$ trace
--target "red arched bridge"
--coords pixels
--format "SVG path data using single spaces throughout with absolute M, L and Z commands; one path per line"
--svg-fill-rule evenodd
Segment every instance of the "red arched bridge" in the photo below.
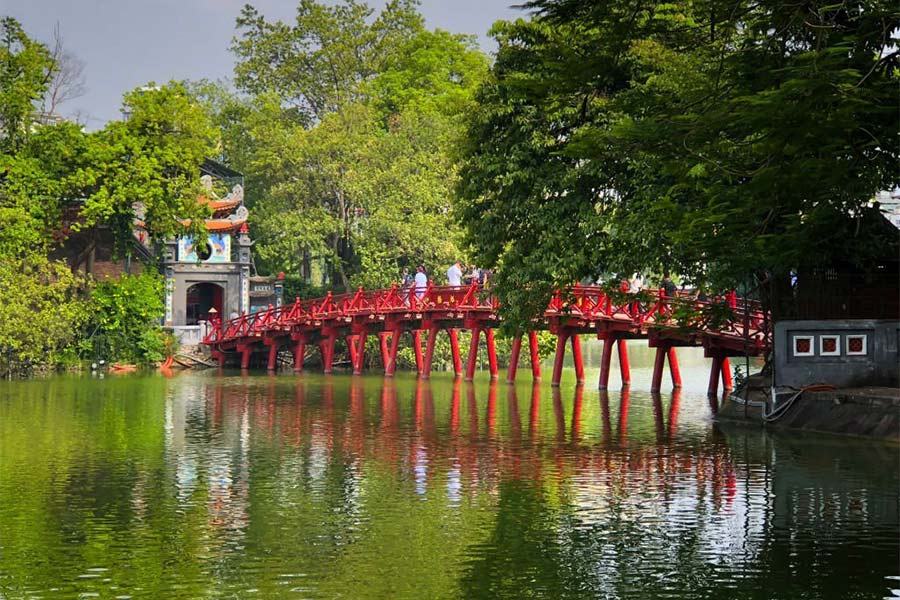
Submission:
M 499 376 L 493 330 L 500 324 L 498 298 L 477 284 L 457 287 L 431 285 L 423 289 L 396 287 L 336 295 L 330 293 L 321 298 L 304 300 L 214 324 L 204 340 L 221 366 L 229 356 L 240 357 L 241 368 L 248 369 L 252 353 L 267 352 L 269 370 L 275 370 L 278 350 L 287 347 L 293 352 L 295 371 L 301 371 L 307 345 L 317 345 L 320 351 L 325 374 L 332 371 L 336 341 L 341 337 L 347 340 L 354 374 L 362 373 L 367 336 L 379 335 L 385 376 L 394 375 L 399 345 L 406 332 L 411 334 L 419 376 L 429 378 L 437 335 L 444 330 L 449 337 L 455 374 L 464 374 L 457 333 L 459 329 L 469 329 L 472 334 L 465 370 L 466 380 L 474 377 L 480 338 L 484 333 L 491 377 Z M 712 360 L 709 391 L 716 394 L 720 375 L 726 388 L 732 387 L 728 357 L 763 355 L 771 342 L 770 319 L 757 302 L 737 298 L 733 292 L 709 302 L 682 297 L 666 298 L 662 290 L 645 290 L 636 295 L 608 292 L 602 287 L 578 286 L 555 294 L 544 313 L 533 321 L 533 329 L 523 335 L 529 339 L 531 370 L 535 379 L 540 378 L 536 330 L 548 330 L 557 337 L 552 383 L 559 385 L 567 345 L 571 346 L 578 383 L 585 381 L 579 334 L 593 334 L 604 341 L 599 387 L 607 388 L 613 347 L 617 350 L 622 381 L 626 385 L 631 383 L 626 339 L 645 339 L 657 349 L 651 389 L 658 392 L 667 359 L 674 387 L 682 385 L 675 348 L 681 346 L 700 346 Z M 523 334 L 513 339 L 507 381 L 515 381 Z M 427 336 L 423 354 L 421 337 Z M 686 309 L 682 315 L 674 314 L 681 308 Z

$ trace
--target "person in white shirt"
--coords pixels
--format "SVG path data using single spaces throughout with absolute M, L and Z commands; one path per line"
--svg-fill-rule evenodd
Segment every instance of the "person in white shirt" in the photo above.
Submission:
M 630 283 L 630 287 L 629 292 L 633 294 L 639 293 L 643 288 L 643 280 L 640 274 L 635 273 Z
M 450 286 L 460 286 L 462 278 L 462 272 L 461 265 L 459 261 L 457 261 L 448 269 L 447 274 L 448 281 Z
M 415 281 L 416 297 L 421 299 L 424 295 L 427 287 L 428 279 L 423 265 L 418 265 L 415 277 Z

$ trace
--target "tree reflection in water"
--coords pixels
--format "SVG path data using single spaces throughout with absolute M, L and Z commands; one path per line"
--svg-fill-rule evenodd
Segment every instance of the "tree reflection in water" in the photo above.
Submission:
M 801 438 L 713 425 L 704 395 L 602 391 L 475 380 L 304 376 L 298 377 L 218 377 L 184 376 L 99 382 L 70 379 L 4 384 L 6 401 L 0 404 L 0 593 L 7 597 L 93 594 L 191 598 L 220 595 L 278 597 L 295 594 L 324 597 L 522 597 L 847 598 L 886 592 L 885 576 L 896 575 L 898 459 L 893 448 L 833 438 Z

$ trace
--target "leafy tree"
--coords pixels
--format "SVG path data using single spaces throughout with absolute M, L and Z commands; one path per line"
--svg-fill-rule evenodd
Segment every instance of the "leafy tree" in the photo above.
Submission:
M 98 282 L 91 290 L 91 302 L 93 323 L 106 337 L 111 358 L 129 361 L 154 361 L 162 359 L 166 353 L 164 334 L 158 324 L 164 311 L 163 279 L 156 273 L 149 270 L 139 275 L 123 275 L 119 280 Z
M 217 134 L 203 107 L 194 101 L 182 84 L 174 82 L 158 87 L 152 85 L 126 93 L 123 104 L 127 117 L 124 121 L 112 122 L 95 135 L 87 156 L 87 166 L 74 175 L 85 191 L 85 200 L 80 215 L 86 225 L 106 224 L 118 232 L 121 241 L 131 238 L 135 217 L 143 221 L 151 237 L 159 239 L 186 232 L 200 239 L 205 238 L 203 219 L 208 216 L 208 209 L 197 201 L 200 189 L 197 171 L 204 158 L 211 154 L 217 142 Z M 188 220 L 187 232 L 181 220 Z
M 36 106 L 46 92 L 50 82 L 54 63 L 48 49 L 43 45 L 29 38 L 18 21 L 9 16 L 0 18 L 0 154 L 5 154 L 17 148 L 27 138 L 30 131 L 30 118 Z
M 251 5 L 245 5 L 236 23 L 241 35 L 233 41 L 232 48 L 239 60 L 235 70 L 238 88 L 255 95 L 270 92 L 275 93 L 284 105 L 291 108 L 295 119 L 300 122 L 311 123 L 361 98 L 359 84 L 377 73 L 387 56 L 406 40 L 423 29 L 423 19 L 415 8 L 415 0 L 390 0 L 380 14 L 372 21 L 373 10 L 363 2 L 348 0 L 332 7 L 312 0 L 300 0 L 294 26 L 280 22 L 270 23 Z
M 8 368 L 15 370 L 28 365 L 53 363 L 63 359 L 67 349 L 75 342 L 78 332 L 89 316 L 88 306 L 81 292 L 85 283 L 83 278 L 74 273 L 62 262 L 47 260 L 42 254 L 34 253 L 26 259 L 6 256 L 0 263 L 0 349 Z
M 473 39 L 440 31 L 426 32 L 413 2 L 391 2 L 376 18 L 366 5 L 351 1 L 332 7 L 305 0 L 299 4 L 296 24 L 270 23 L 248 6 L 237 21 L 242 34 L 232 47 L 240 60 L 236 68 L 238 88 L 255 95 L 252 105 L 232 101 L 229 110 L 218 110 L 218 118 L 234 137 L 225 146 L 252 148 L 252 152 L 234 152 L 234 167 L 248 174 L 262 190 L 252 192 L 259 257 L 276 268 L 301 273 L 311 256 L 324 258 L 338 287 L 385 285 L 396 279 L 401 267 L 422 262 L 435 266 L 447 264 L 459 255 L 456 243 L 459 231 L 450 214 L 450 195 L 457 174 L 449 150 L 460 131 L 460 119 L 487 67 L 486 58 L 473 47 Z
M 20 363 L 54 362 L 64 358 L 63 348 L 71 347 L 82 324 L 87 320 L 90 279 L 76 277 L 65 263 L 48 259 L 75 231 L 81 230 L 96 241 L 99 228 L 110 228 L 116 235 L 121 250 L 128 252 L 135 220 L 141 219 L 152 237 L 159 238 L 186 232 L 205 235 L 202 221 L 209 209 L 196 201 L 199 188 L 197 166 L 214 150 L 218 136 L 204 109 L 180 83 L 142 88 L 127 94 L 123 102 L 129 118 L 91 134 L 72 122 L 43 122 L 35 108 L 48 101 L 48 83 L 60 67 L 44 45 L 30 39 L 15 20 L 5 17 L 0 23 L 0 174 L 0 288 L 0 313 L 4 322 L 0 332 L 0 346 Z M 161 311 L 147 306 L 147 302 L 161 303 L 162 291 L 146 277 L 103 283 L 95 291 L 93 313 L 117 344 L 114 358 L 153 360 L 165 343 L 153 322 Z M 181 221 L 191 219 L 187 228 Z
M 629 2 L 583 2 L 548 0 L 529 4 L 537 12 L 533 20 L 498 24 L 493 31 L 500 45 L 492 76 L 480 91 L 462 153 L 460 216 L 467 225 L 467 238 L 479 257 L 500 268 L 497 281 L 515 320 L 523 320 L 539 308 L 539 293 L 598 273 L 668 268 L 714 286 L 732 286 L 750 277 L 785 282 L 790 268 L 811 260 L 866 263 L 879 245 L 861 243 L 855 232 L 875 191 L 896 185 L 897 80 L 896 15 L 887 3 L 869 1 L 830 5 L 707 1 L 642 5 Z

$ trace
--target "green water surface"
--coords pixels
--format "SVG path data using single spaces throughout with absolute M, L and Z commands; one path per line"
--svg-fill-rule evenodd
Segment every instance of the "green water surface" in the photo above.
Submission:
M 566 378 L 562 389 L 532 385 L 527 371 L 515 387 L 481 378 L 469 385 L 439 373 L 430 383 L 405 374 L 388 381 L 379 376 L 184 374 L 174 376 L 66 377 L 0 384 L 0 598 L 686 598 L 891 598 L 900 574 L 898 447 L 831 436 L 802 436 L 714 424 L 705 394 L 705 366 L 683 359 L 687 386 L 680 394 L 650 395 L 639 369 L 632 391 L 597 392 L 592 381 L 578 389 Z

